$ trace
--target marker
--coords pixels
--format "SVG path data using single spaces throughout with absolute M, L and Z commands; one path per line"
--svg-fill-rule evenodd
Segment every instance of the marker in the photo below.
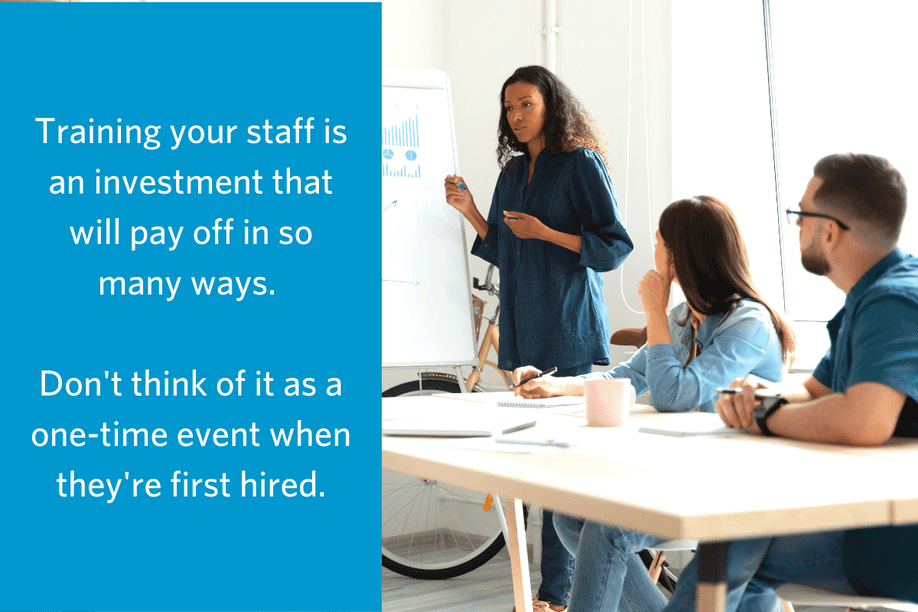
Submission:
M 767 398 L 780 397 L 781 393 L 780 392 L 768 389 L 759 389 L 754 392 L 754 397 L 761 399 Z M 721 387 L 713 389 L 718 393 L 724 394 L 737 395 L 742 393 L 742 388 L 732 388 L 734 387 L 726 388 Z
M 540 446 L 551 446 L 565 448 L 573 447 L 576 443 L 568 440 L 554 438 L 538 439 L 516 438 L 504 437 L 502 438 L 494 438 L 496 443 L 516 444 Z
M 541 377 L 550 375 L 555 373 L 559 369 L 556 367 L 554 367 L 549 370 L 536 375 L 531 376 L 526 378 L 522 380 L 516 385 L 511 385 L 510 389 L 511 388 L 516 388 L 521 386 L 531 381 Z
M 461 182 L 456 183 L 456 184 L 460 189 L 461 190 L 465 190 L 467 189 L 466 185 Z

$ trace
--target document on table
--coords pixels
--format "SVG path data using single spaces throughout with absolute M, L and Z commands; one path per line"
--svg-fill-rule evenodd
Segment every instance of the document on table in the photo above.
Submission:
M 642 433 L 650 433 L 680 437 L 697 436 L 725 436 L 746 433 L 742 430 L 727 427 L 716 413 L 688 412 L 689 413 L 661 414 L 652 419 L 642 420 L 638 431 Z
M 441 437 L 487 437 L 506 434 L 536 425 L 536 416 L 533 412 L 508 409 L 499 409 L 493 406 L 477 405 L 469 405 L 461 410 L 457 410 L 458 404 L 434 401 L 441 405 L 433 406 L 422 398 L 387 398 L 383 400 L 381 431 L 385 435 Z
M 577 445 L 578 441 L 570 439 L 559 439 L 547 440 L 543 438 L 528 437 L 510 440 L 510 436 L 497 436 L 499 437 L 483 438 L 459 439 L 450 441 L 449 446 L 455 448 L 517 454 L 536 454 L 559 451 L 565 448 Z M 513 434 L 514 438 L 521 434 Z

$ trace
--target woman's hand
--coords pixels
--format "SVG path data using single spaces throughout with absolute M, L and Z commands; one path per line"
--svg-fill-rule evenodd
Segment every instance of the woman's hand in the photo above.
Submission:
M 665 317 L 670 294 L 671 280 L 668 276 L 664 276 L 655 270 L 649 270 L 638 284 L 638 292 L 641 298 L 643 308 L 646 314 L 661 314 Z
M 452 206 L 467 218 L 472 210 L 478 211 L 473 197 L 468 187 L 460 188 L 459 184 L 466 185 L 465 180 L 456 175 L 446 177 L 444 184 L 447 203 Z
M 504 211 L 504 221 L 516 237 L 523 239 L 545 239 L 547 227 L 537 218 L 531 215 L 519 212 Z
M 535 379 L 521 386 L 516 386 L 514 390 L 514 395 L 528 399 L 553 397 L 563 395 L 583 395 L 583 379 L 579 377 L 554 377 L 550 375 Z M 540 375 L 541 371 L 531 366 L 524 366 L 513 370 L 513 385 L 519 385 L 520 381 L 532 376 Z

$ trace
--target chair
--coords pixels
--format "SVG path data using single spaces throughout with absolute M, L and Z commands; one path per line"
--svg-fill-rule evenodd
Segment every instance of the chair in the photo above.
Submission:
M 918 605 L 897 600 L 884 598 L 866 597 L 834 593 L 817 588 L 796 584 L 785 584 L 775 590 L 777 594 L 785 603 L 785 611 L 793 612 L 793 604 L 812 606 L 839 606 L 854 610 L 887 610 L 901 612 L 918 612 Z
M 610 344 L 617 346 L 631 346 L 638 348 L 647 343 L 647 329 L 645 326 L 643 329 L 633 328 L 627 328 L 619 330 L 613 333 L 610 339 Z
M 677 576 L 670 570 L 669 565 L 665 560 L 664 555 L 662 564 L 657 565 L 659 574 L 657 576 L 656 572 L 652 569 L 657 559 L 667 551 L 695 551 L 698 546 L 698 540 L 670 540 L 660 543 L 653 547 L 655 554 L 648 550 L 640 551 L 638 554 L 653 579 L 656 577 L 655 581 L 667 591 L 673 593 L 677 580 Z

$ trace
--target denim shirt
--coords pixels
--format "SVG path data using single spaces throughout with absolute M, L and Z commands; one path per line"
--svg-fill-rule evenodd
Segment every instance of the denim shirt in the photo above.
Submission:
M 649 391 L 655 408 L 661 412 L 686 412 L 696 407 L 705 412 L 713 412 L 719 395 L 714 392 L 715 387 L 729 386 L 735 379 L 751 374 L 776 383 L 783 380 L 784 368 L 780 341 L 768 311 L 763 305 L 751 299 L 743 299 L 729 315 L 708 315 L 699 328 L 695 340 L 702 352 L 685 368 L 691 339 L 691 322 L 682 327 L 678 323 L 686 319 L 688 305 L 684 302 L 669 311 L 668 320 L 673 344 L 657 344 L 649 348 L 645 343 L 631 359 L 608 372 L 588 374 L 586 378 L 609 377 L 630 379 L 638 396 Z
M 473 254 L 499 267 L 501 281 L 499 367 L 508 371 L 525 364 L 544 370 L 554 366 L 561 370 L 588 364 L 609 364 L 609 323 L 603 288 L 603 273 L 619 267 L 633 249 L 633 244 L 620 218 L 611 180 L 601 157 L 592 150 L 579 149 L 573 152 L 556 155 L 545 149 L 537 156 L 532 180 L 527 187 L 529 155 L 518 156 L 499 177 L 488 216 L 488 230 L 485 238 L 476 237 L 472 250 Z M 582 250 L 577 253 L 548 241 L 517 238 L 504 221 L 503 211 L 521 212 L 535 216 L 550 229 L 582 237 Z

